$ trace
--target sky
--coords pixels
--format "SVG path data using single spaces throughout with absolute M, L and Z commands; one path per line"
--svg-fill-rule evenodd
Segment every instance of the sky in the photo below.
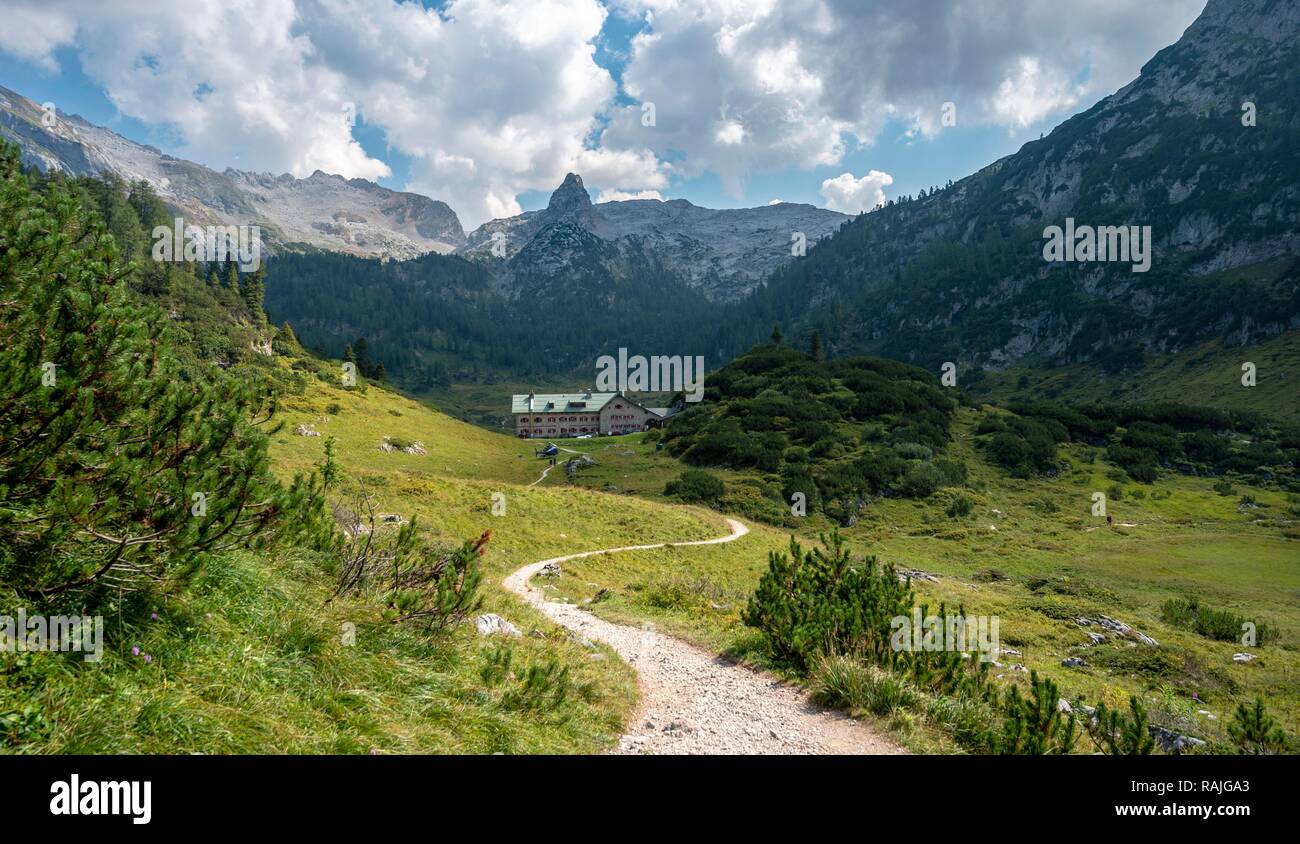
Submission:
M 467 228 L 543 206 L 568 172 L 578 172 L 597 201 L 634 197 L 682 198 L 706 207 L 752 207 L 778 201 L 810 203 L 848 213 L 870 210 L 881 201 L 959 179 L 1008 154 L 1132 80 L 1157 51 L 1175 41 L 1203 8 L 1205 0 L 882 0 L 447 0 L 421 3 L 368 0 L 2 0 L 0 36 L 0 85 L 168 152 L 212 167 L 308 175 L 317 169 L 447 201 Z

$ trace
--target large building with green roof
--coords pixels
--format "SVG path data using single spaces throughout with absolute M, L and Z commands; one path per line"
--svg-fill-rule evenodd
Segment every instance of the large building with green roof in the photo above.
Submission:
M 658 426 L 684 406 L 680 400 L 671 407 L 650 408 L 630 399 L 620 392 L 587 392 L 578 393 L 548 394 L 517 394 L 512 396 L 512 412 L 517 436 L 524 438 L 550 437 L 557 438 L 587 435 L 607 435 L 633 433 Z

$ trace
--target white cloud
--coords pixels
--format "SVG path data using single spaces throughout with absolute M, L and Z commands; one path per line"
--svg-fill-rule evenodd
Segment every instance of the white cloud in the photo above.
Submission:
M 746 136 L 744 126 L 735 121 L 725 121 L 720 124 L 715 133 L 715 139 L 718 144 L 725 146 L 734 146 L 743 143 Z
M 33 7 L 15 5 L 4 9 L 4 26 L 0 28 L 0 49 L 22 60 L 36 64 L 48 71 L 58 71 L 58 66 L 52 54 L 55 49 L 71 41 L 77 29 L 76 21 L 71 12 L 49 9 L 46 4 L 34 4 Z
M 347 79 L 320 60 L 312 43 L 294 29 L 297 11 L 292 0 L 232 0 L 215 5 L 193 0 L 159 3 L 106 2 L 77 4 L 74 15 L 66 18 L 67 8 L 29 0 L 16 0 L 5 9 L 6 18 L 15 15 L 45 37 L 32 42 L 47 52 L 34 61 L 52 63 L 51 50 L 70 44 L 76 47 L 83 71 L 102 86 L 117 109 L 146 123 L 174 127 L 182 141 L 177 153 L 212 166 L 310 175 L 315 168 L 354 177 L 377 178 L 390 174 L 388 165 L 367 155 L 353 137 L 343 115 Z
M 1127 0 L 1091 0 L 1073 5 L 1066 21 L 1059 0 L 1025 0 L 1010 11 L 1003 0 L 935 0 L 923 3 L 867 3 L 851 0 L 617 0 L 621 11 L 644 18 L 648 28 L 634 39 L 622 80 L 630 98 L 656 103 L 657 126 L 641 127 L 636 105 L 616 112 L 602 139 L 606 146 L 647 146 L 663 159 L 678 153 L 677 172 L 691 175 L 713 171 L 732 195 L 740 198 L 749 172 L 838 165 L 848 150 L 872 144 L 889 121 L 902 120 L 910 133 L 931 137 L 943 129 L 942 104 L 953 102 L 959 126 L 989 124 L 1023 129 L 1125 85 L 1157 50 L 1175 41 L 1204 5 L 1205 0 L 1173 0 L 1136 6 Z
M 893 183 L 893 178 L 890 174 L 872 169 L 862 178 L 855 178 L 852 173 L 846 172 L 836 177 L 823 180 L 821 187 L 821 194 L 825 201 L 827 208 L 847 214 L 855 214 L 873 209 L 887 200 L 883 188 Z
M 568 171 L 581 172 L 590 184 L 631 192 L 665 188 L 669 171 L 645 146 L 595 147 L 590 141 L 618 88 L 608 72 L 594 62 L 594 45 L 607 15 L 598 0 L 452 0 L 438 13 L 412 3 L 360 0 L 232 0 L 215 5 L 199 0 L 144 3 L 114 0 L 78 6 L 74 16 L 43 0 L 14 0 L 6 5 L 0 48 L 27 61 L 53 66 L 52 50 L 72 44 L 85 70 L 123 114 L 173 129 L 180 142 L 174 152 L 211 166 L 309 175 L 314 170 L 372 179 L 390 175 L 388 164 L 366 153 L 353 137 L 344 106 L 352 102 L 362 121 L 382 129 L 390 146 L 412 157 L 407 188 L 448 201 L 467 225 L 519 212 L 520 192 L 553 189 Z M 8 24 L 23 21 L 21 38 Z
M 1068 80 L 1058 75 L 1053 77 L 1042 69 L 1038 60 L 1026 57 L 1021 59 L 1016 77 L 1007 77 L 999 86 L 994 99 L 994 112 L 1007 125 L 1017 128 L 1024 128 L 1034 124 L 1051 114 L 1075 106 L 1085 89 L 1081 86 L 1072 86 Z
M 351 101 L 364 122 L 383 131 L 390 147 L 412 158 L 407 188 L 448 201 L 467 225 L 518 212 L 521 192 L 552 190 L 570 170 L 608 196 L 664 191 L 670 179 L 714 173 L 731 196 L 742 198 L 750 173 L 838 166 L 848 151 L 871 144 L 890 120 L 902 120 L 913 135 L 931 137 L 943 130 L 939 109 L 951 100 L 960 126 L 990 124 L 1020 129 L 1070 110 L 1128 82 L 1155 51 L 1175 40 L 1205 0 L 1173 0 L 1136 6 L 1126 0 L 1089 0 L 1064 20 L 1059 0 L 1024 0 L 1011 15 L 1001 0 L 959 0 L 870 4 L 849 0 L 610 0 L 451 0 L 435 10 L 392 0 L 178 0 L 59 4 L 41 0 L 6 0 L 0 50 L 47 69 L 57 69 L 53 51 L 68 46 L 121 112 L 149 124 L 167 126 L 180 138 L 176 153 L 213 166 L 309 175 L 314 169 L 372 179 L 389 174 L 389 165 L 357 144 L 342 110 Z M 594 60 L 610 8 L 642 23 L 622 71 L 623 105 L 615 79 Z M 655 126 L 642 126 L 642 102 L 655 103 Z M 846 186 L 831 188 L 840 203 L 859 204 Z
M 646 190 L 630 192 L 613 189 L 606 189 L 599 192 L 596 200 L 596 204 L 614 201 L 637 200 L 662 200 L 662 196 L 658 190 Z

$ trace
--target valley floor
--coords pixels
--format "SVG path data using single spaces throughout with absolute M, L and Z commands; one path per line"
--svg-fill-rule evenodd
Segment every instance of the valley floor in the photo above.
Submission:
M 749 529 L 718 540 L 727 523 L 717 511 L 671 502 L 661 491 L 684 467 L 637 436 L 560 443 L 596 461 L 571 475 L 562 464 L 543 478 L 536 444 L 484 431 L 379 388 L 345 391 L 315 380 L 304 395 L 286 397 L 272 451 L 275 470 L 287 478 L 321 460 L 324 437 L 335 437 L 339 461 L 354 487 L 370 490 L 379 511 L 416 519 L 441 541 L 459 543 L 489 528 L 482 607 L 519 627 L 521 637 L 480 636 L 469 623 L 436 640 L 383 621 L 378 610 L 359 601 L 325 602 L 332 580 L 327 560 L 243 552 L 218 559 L 187 592 L 161 603 L 154 622 L 120 624 L 103 663 L 20 668 L 0 690 L 0 711 L 31 705 L 42 714 L 12 732 L 20 752 L 145 753 L 320 753 L 881 752 L 959 750 L 912 722 L 858 724 L 807 705 L 801 686 L 775 674 L 740 614 L 774 551 L 787 550 L 793 533 L 806 547 L 831 525 L 814 517 L 772 526 L 746 516 Z M 1300 725 L 1300 535 L 1284 494 L 1252 489 L 1253 505 L 1214 492 L 1208 479 L 1172 477 L 1149 486 L 1111 481 L 1105 462 L 1071 450 L 1071 469 L 1055 480 L 1009 481 L 982 462 L 961 419 L 954 449 L 971 467 L 972 515 L 956 520 L 944 515 L 948 490 L 923 501 L 875 500 L 846 535 L 851 547 L 927 576 L 914 581 L 921 600 L 1002 616 L 1002 644 L 1020 652 L 1015 661 L 1053 677 L 1070 698 L 1117 703 L 1139 693 L 1157 717 L 1203 736 L 1221 735 L 1235 705 L 1261 695 L 1282 726 L 1294 734 Z M 1209 640 L 1161 621 L 1161 603 L 1186 594 L 1268 623 L 1278 633 L 1245 665 L 1231 659 L 1243 646 Z M 1088 647 L 1076 617 L 1116 617 L 1160 641 L 1168 658 L 1150 664 L 1118 645 Z M 724 509 L 741 516 L 759 506 L 762 480 L 718 471 L 729 485 Z M 563 679 L 555 707 L 537 709 L 520 693 L 532 669 Z M 1113 527 L 1089 518 L 1090 492 L 1112 487 Z M 422 443 L 424 454 L 380 450 L 384 436 Z M 530 573 L 558 558 L 562 574 L 529 580 Z M 1007 659 L 1002 683 L 1021 681 Z M 633 550 L 573 556 L 578 551 L 629 547 Z M 1082 668 L 1060 665 L 1069 656 L 1083 656 Z M 154 657 L 148 664 L 131 654 L 133 645 Z M 296 435 L 301 424 L 323 436 Z M 354 629 L 353 646 L 339 634 Z

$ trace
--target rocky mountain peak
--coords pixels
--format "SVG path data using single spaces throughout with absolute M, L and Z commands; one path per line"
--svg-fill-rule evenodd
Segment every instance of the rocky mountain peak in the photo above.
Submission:
M 551 213 L 562 214 L 585 210 L 593 205 L 580 175 L 568 173 L 561 185 L 552 193 L 546 210 Z

